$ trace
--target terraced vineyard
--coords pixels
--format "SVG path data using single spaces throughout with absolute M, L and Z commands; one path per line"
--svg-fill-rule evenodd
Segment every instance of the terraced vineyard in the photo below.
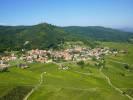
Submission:
M 88 61 L 84 66 L 84 68 L 82 68 L 78 65 L 74 63 L 65 63 L 65 65 L 69 66 L 69 70 L 59 70 L 57 64 L 41 64 L 37 63 L 31 64 L 29 68 L 23 70 L 15 67 L 11 67 L 8 72 L 0 73 L 0 100 L 32 100 L 118 100 L 116 99 L 123 100 L 133 100 L 133 65 L 132 61 L 133 57 L 133 45 L 129 44 L 109 43 L 103 43 L 102 45 L 120 49 L 124 48 L 128 48 L 128 53 L 126 54 L 122 54 L 115 56 L 109 56 L 105 57 L 106 63 L 104 67 L 96 67 L 93 63 L 92 61 Z M 129 64 L 130 67 L 127 70 L 124 66 L 125 63 Z M 14 97 L 14 93 L 17 94 L 17 97 Z M 19 87 L 19 91 L 15 88 Z M 10 99 L 5 97 L 10 96 Z

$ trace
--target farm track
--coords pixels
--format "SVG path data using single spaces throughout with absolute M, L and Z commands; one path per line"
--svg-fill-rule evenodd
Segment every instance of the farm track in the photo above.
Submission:
M 110 86 L 120 93 L 121 95 L 125 95 L 127 97 L 131 100 L 133 100 L 133 99 L 130 95 L 126 94 L 123 94 L 123 91 L 119 88 L 118 88 L 112 84 L 110 78 L 107 76 L 102 72 L 103 66 L 101 66 L 101 68 L 99 70 L 105 78 Z M 87 75 L 94 75 L 90 73 L 84 73 L 76 71 L 75 72 L 77 73 Z M 120 62 L 119 61 L 119 63 L 120 63 Z M 122 64 L 123 64 L 123 63 L 122 62 Z
M 77 71 L 75 71 L 73 72 L 85 75 L 94 75 L 91 73 L 84 73 Z
M 87 88 L 89 89 L 80 88 L 68 87 L 64 87 L 62 88 L 69 89 L 75 90 L 86 91 L 95 91 L 99 88 Z
M 45 72 L 41 73 L 39 83 L 26 95 L 23 100 L 28 100 L 28 99 L 34 91 L 38 89 L 41 85 L 43 82 L 43 77 L 44 73 Z
M 126 63 L 114 60 L 111 60 L 109 61 L 121 64 L 128 64 Z
M 112 84 L 110 78 L 107 76 L 102 72 L 103 66 L 101 66 L 101 68 L 99 70 L 103 75 L 107 81 L 109 85 L 117 91 L 122 95 L 122 94 L 129 98 L 131 100 L 133 100 L 133 99 L 130 95 L 126 94 L 123 94 L 123 91 L 119 88 Z
M 99 68 L 100 73 L 104 76 L 107 81 L 109 85 L 110 86 L 117 91 L 122 95 L 126 96 L 129 100 L 133 100 L 133 99 L 130 95 L 126 94 L 125 93 L 124 95 L 122 90 L 111 83 L 111 79 L 106 75 L 104 73 L 103 71 L 102 73 L 103 67 L 102 65 L 100 69 Z M 41 73 L 39 83 L 27 94 L 23 100 L 28 100 L 28 98 L 32 95 L 34 91 L 38 89 L 42 84 L 43 82 L 43 77 L 44 73 L 45 72 Z M 65 87 L 63 88 L 70 89 L 70 88 L 73 89 L 77 90 L 90 91 L 91 90 L 95 91 L 98 89 L 96 88 L 87 89 L 73 88 L 69 87 Z M 87 75 L 89 76 L 90 75 L 94 75 L 91 73 L 84 73 L 77 71 L 73 71 L 76 73 Z M 115 62 L 121 64 L 125 64 L 125 63 L 117 61 L 112 60 L 110 61 Z M 56 64 L 60 66 L 60 64 L 56 63 L 54 64 Z

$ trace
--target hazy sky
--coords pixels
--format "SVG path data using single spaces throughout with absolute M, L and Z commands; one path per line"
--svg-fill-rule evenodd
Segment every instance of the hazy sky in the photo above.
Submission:
M 79 26 L 97 26 L 116 27 L 133 27 L 133 0 L 0 0 L 0 24 L 3 25 L 29 25 L 36 24 L 42 22 L 46 22 L 57 25 L 62 26 L 78 25 Z

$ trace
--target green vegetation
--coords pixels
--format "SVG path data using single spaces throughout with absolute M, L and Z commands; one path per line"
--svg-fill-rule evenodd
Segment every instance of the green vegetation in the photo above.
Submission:
M 41 23 L 41 24 L 30 26 L 0 26 L 0 52 L 15 50 L 17 51 L 23 49 L 27 50 L 28 49 L 36 49 L 34 48 L 43 49 L 48 49 L 50 48 L 59 49 L 63 48 L 63 44 L 66 42 L 75 42 L 80 41 L 87 45 L 88 45 L 93 48 L 97 45 L 99 44 L 96 42 L 94 42 L 98 40 L 103 41 L 108 41 L 127 42 L 132 42 L 131 40 L 133 36 L 133 34 L 128 32 L 124 32 L 113 29 L 101 27 L 63 27 L 59 27 L 49 24 L 45 23 Z
M 13 97 L 12 100 L 17 100 L 14 98 L 18 98 L 21 97 L 21 99 L 24 95 L 25 93 L 26 95 L 29 90 L 30 92 L 31 87 L 32 87 L 36 84 L 38 83 L 39 75 L 39 73 L 35 73 L 31 71 L 25 70 L 23 70 L 19 68 L 15 67 L 10 67 L 12 68 L 9 68 L 8 72 L 4 72 L 0 73 L 0 99 L 1 100 L 1 98 L 4 98 L 4 100 L 7 100 L 6 97 L 7 99 L 7 96 Z M 17 92 L 17 95 L 19 96 L 14 97 L 15 94 L 13 93 L 16 93 Z M 18 89 L 20 90 L 17 89 L 19 88 L 23 89 L 22 90 Z M 16 91 L 18 91 L 20 91 L 18 92 Z M 22 94 L 23 96 L 21 96 Z
M 80 61 L 76 63 L 80 66 L 81 66 L 82 70 L 83 69 L 85 64 L 84 61 Z
M 71 26 L 69 27 L 63 27 L 63 29 L 67 32 L 80 37 L 85 38 L 87 38 L 85 37 L 92 39 L 90 40 L 94 39 L 92 40 L 108 41 L 122 42 L 126 42 L 130 40 L 131 41 L 133 34 L 129 32 L 124 32 L 119 30 L 108 28 L 97 26 L 79 27 L 81 26 Z
M 104 46 L 108 46 L 112 48 L 115 48 L 119 50 L 126 50 L 124 49 L 128 50 L 128 52 L 123 54 L 124 53 L 121 53 L 115 56 L 116 55 L 108 56 L 106 58 L 106 68 L 104 69 L 103 70 L 104 73 L 111 79 L 113 84 L 119 88 L 125 92 L 123 93 L 129 94 L 131 97 L 133 94 L 132 90 L 133 86 L 133 80 L 132 82 L 133 74 L 133 61 L 132 63 L 133 55 L 133 46 L 132 44 L 124 43 L 115 43 L 109 42 L 111 43 L 103 43 Z
M 32 87 L 25 86 L 21 87 L 23 86 L 18 86 L 14 88 L 5 95 L 0 98 L 0 100 L 21 100 L 30 90 L 31 92 Z
M 132 33 L 124 32 L 112 29 L 100 27 L 59 27 L 51 25 L 46 23 L 36 25 L 32 26 L 0 26 L 0 52 L 11 51 L 17 51 L 18 56 L 22 54 L 21 49 L 25 49 L 25 51 L 29 49 L 47 49 L 51 48 L 56 49 L 70 48 L 76 45 L 80 45 L 81 47 L 88 46 L 93 48 L 97 45 L 101 47 L 110 47 L 114 51 L 119 51 L 123 50 L 126 52 L 120 52 L 117 54 L 111 55 L 107 55 L 102 59 L 98 60 L 94 57 L 89 61 L 80 61 L 76 63 L 69 62 L 65 62 L 65 65 L 62 61 L 60 63 L 69 67 L 68 71 L 59 69 L 59 65 L 53 64 L 52 63 L 46 64 L 35 63 L 29 64 L 29 68 L 25 69 L 21 69 L 16 67 L 17 63 L 23 62 L 19 60 L 8 62 L 12 65 L 4 72 L 0 72 L 0 100 L 23 100 L 23 98 L 27 96 L 30 91 L 36 88 L 34 92 L 27 98 L 30 100 L 74 100 L 112 100 L 116 99 L 125 100 L 129 100 L 129 97 L 133 98 L 133 61 L 132 63 L 133 55 L 133 45 L 131 41 L 133 35 Z M 116 41 L 114 42 L 97 42 L 94 40 L 107 41 Z M 7 56 L 9 52 L 5 53 Z
M 2 68 L 0 68 L 0 72 L 7 72 L 8 70 L 8 68 L 6 67 Z
M 70 70 L 59 70 L 58 68 L 59 66 L 55 64 L 42 64 L 36 63 L 30 64 L 28 69 L 20 69 L 16 67 L 13 67 L 9 68 L 9 72 L 0 73 L 0 97 L 3 98 L 8 96 L 8 95 L 13 98 L 14 94 L 18 93 L 17 96 L 12 100 L 15 100 L 15 98 L 22 98 L 18 100 L 20 100 L 26 96 L 31 89 L 31 87 L 33 88 L 37 85 L 39 84 L 40 76 L 44 71 L 45 73 L 42 78 L 42 82 L 40 86 L 30 95 L 28 99 L 31 100 L 38 100 L 36 99 L 43 100 L 75 100 L 89 100 L 87 99 L 96 100 L 112 100 L 116 99 L 125 100 L 130 100 L 126 95 L 133 97 L 133 91 L 132 93 L 133 83 L 132 79 L 133 77 L 133 69 L 132 62 L 133 54 L 132 49 L 133 51 L 133 45 L 131 44 L 124 43 L 120 44 L 120 43 L 105 42 L 100 44 L 103 46 L 110 46 L 112 49 L 115 48 L 119 50 L 123 49 L 128 48 L 128 53 L 125 54 L 121 53 L 115 56 L 116 55 L 109 55 L 105 56 L 104 60 L 99 61 L 88 61 L 75 63 L 69 62 L 64 63 L 64 65 L 68 66 Z M 113 87 L 109 84 L 111 84 L 122 91 L 122 94 Z M 96 62 L 100 63 L 99 67 L 95 66 L 95 62 Z M 22 90 L 18 92 L 17 87 L 20 87 Z M 81 66 L 85 66 L 82 69 Z M 106 80 L 108 76 L 109 80 Z M 100 66 L 104 66 L 103 68 Z M 110 81 L 111 83 L 108 82 Z
M 15 27 L 11 26 L 13 27 L 0 26 L 0 51 L 11 50 L 16 50 L 27 49 L 38 48 L 40 49 L 55 48 L 57 49 L 58 48 L 58 44 L 60 44 L 64 42 L 64 38 L 66 33 L 62 30 L 55 26 L 49 24 L 43 23 L 45 24 L 40 24 L 32 26 L 13 26 Z

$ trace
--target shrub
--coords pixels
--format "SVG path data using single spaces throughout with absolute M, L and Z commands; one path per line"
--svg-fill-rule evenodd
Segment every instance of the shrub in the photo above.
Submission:
M 82 70 L 83 69 L 85 64 L 84 61 L 80 61 L 76 63 L 80 66 L 81 66 Z

